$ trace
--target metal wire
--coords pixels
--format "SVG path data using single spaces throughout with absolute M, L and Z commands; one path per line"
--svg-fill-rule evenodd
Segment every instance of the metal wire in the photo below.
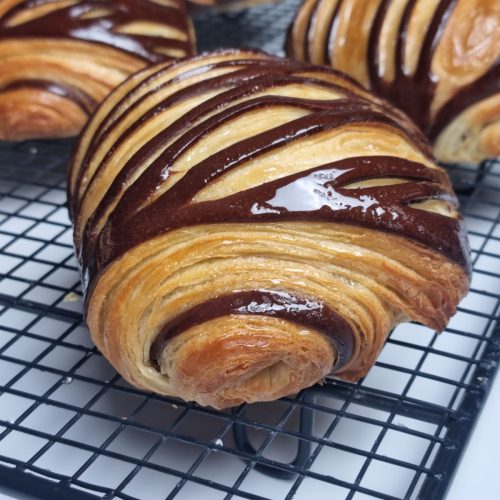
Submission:
M 472 289 L 443 336 L 417 325 L 405 325 L 393 331 L 375 367 L 364 380 L 354 384 L 334 380 L 274 403 L 250 405 L 223 412 L 139 391 L 123 382 L 92 345 L 82 323 L 79 275 L 73 255 L 71 230 L 65 206 L 65 170 L 72 145 L 70 140 L 13 144 L 0 143 L 0 482 L 48 498 L 197 498 L 300 499 L 304 498 L 355 499 L 365 496 L 384 499 L 440 499 L 444 495 L 495 374 L 500 357 L 500 187 L 500 162 L 486 162 L 480 171 L 457 166 L 450 172 L 461 190 L 462 211 L 468 223 L 474 267 Z M 202 50 L 224 45 L 253 45 L 278 54 L 283 44 L 285 30 L 298 0 L 292 0 L 222 17 L 211 13 L 197 19 L 198 37 Z
M 19 473 L 34 474 L 53 481 L 59 493 L 69 498 L 76 486 L 107 497 L 140 498 L 132 487 L 144 469 L 176 479 L 164 495 L 174 499 L 191 483 L 218 492 L 221 498 L 266 498 L 266 494 L 250 492 L 245 482 L 258 471 L 287 479 L 287 490 L 281 498 L 290 498 L 300 493 L 305 481 L 316 481 L 339 489 L 347 499 L 360 492 L 376 498 L 442 498 L 491 382 L 500 358 L 500 330 L 496 326 L 500 301 L 499 253 L 490 249 L 492 242 L 500 249 L 500 163 L 487 163 L 481 183 L 462 200 L 466 218 L 470 219 L 475 275 L 497 283 L 488 290 L 488 280 L 472 290 L 482 308 L 460 307 L 460 314 L 473 318 L 470 328 L 451 327 L 447 334 L 469 344 L 470 355 L 444 350 L 437 342 L 442 338 L 428 332 L 427 342 L 394 331 L 385 348 L 413 351 L 419 358 L 415 366 L 379 360 L 375 369 L 388 371 L 403 382 L 398 392 L 366 380 L 355 384 L 332 380 L 273 405 L 276 420 L 268 421 L 269 407 L 252 417 L 255 406 L 241 407 L 232 412 L 221 412 L 145 393 L 128 386 L 112 371 L 88 340 L 81 324 L 78 274 L 72 252 L 69 224 L 65 216 L 64 169 L 71 144 L 64 142 L 0 145 L 1 190 L 0 213 L 1 312 L 0 373 L 2 379 L 0 406 L 6 412 L 14 399 L 21 408 L 12 419 L 0 418 L 0 462 L 15 469 L 7 471 L 0 469 L 3 482 L 17 482 Z M 411 472 L 405 495 L 396 496 L 366 486 L 364 480 L 374 463 Z M 237 459 L 242 465 L 232 484 L 219 483 L 216 477 L 204 477 L 198 470 L 219 453 Z M 389 432 L 425 443 L 417 460 L 411 461 L 382 453 L 383 443 Z M 71 474 L 43 467 L 44 459 L 58 445 L 85 452 L 85 458 Z M 349 481 L 336 474 L 335 466 L 326 472 L 315 467 L 325 450 L 357 457 L 356 475 Z M 110 487 L 87 480 L 88 472 L 105 458 L 127 465 L 129 470 Z M 155 453 L 170 442 L 194 448 L 187 469 L 155 461 Z M 113 425 L 111 430 L 99 444 L 75 439 L 71 432 L 83 418 Z M 417 379 L 450 387 L 447 404 L 435 403 L 411 394 Z M 369 448 L 342 441 L 336 431 L 347 422 L 363 434 L 367 428 L 377 428 Z M 147 436 L 147 448 L 136 454 L 124 453 L 112 445 L 131 430 Z M 37 440 L 36 449 L 22 460 L 1 446 L 11 437 L 23 435 Z M 432 355 L 462 366 L 459 377 L 429 372 L 424 367 Z M 56 429 L 44 429 L 36 425 L 37 415 L 45 408 L 66 413 L 68 418 Z M 273 447 L 280 439 L 299 450 L 295 458 L 273 457 Z M 200 435 L 185 423 L 191 418 L 206 425 L 206 418 L 218 423 L 208 433 Z M 33 377 L 48 377 L 47 386 L 33 391 Z M 430 424 L 430 427 L 402 426 L 401 418 Z M 140 418 L 151 405 L 157 405 L 151 421 Z M 76 400 L 63 392 L 69 386 L 72 394 L 80 394 Z M 376 409 L 375 415 L 358 409 Z M 51 328 L 42 327 L 49 320 Z M 327 422 L 316 426 L 318 420 Z

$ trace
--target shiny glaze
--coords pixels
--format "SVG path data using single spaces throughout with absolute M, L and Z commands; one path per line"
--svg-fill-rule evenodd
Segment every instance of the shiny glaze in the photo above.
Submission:
M 371 156 L 347 158 L 255 186 L 218 200 L 193 202 L 195 195 L 228 172 L 244 166 L 248 161 L 301 139 L 351 124 L 361 126 L 368 124 L 390 128 L 430 159 L 430 151 L 418 130 L 406 119 L 386 105 L 371 102 L 336 84 L 293 74 L 307 70 L 336 74 L 334 71 L 272 58 L 219 64 L 245 66 L 228 74 L 206 79 L 177 92 L 142 114 L 130 128 L 118 136 L 81 197 L 75 196 L 70 201 L 72 214 L 77 223 L 82 201 L 119 144 L 131 137 L 146 120 L 174 104 L 212 88 L 224 89 L 169 125 L 130 156 L 87 222 L 78 248 L 87 300 L 101 273 L 129 250 L 170 231 L 189 226 L 226 223 L 276 223 L 297 221 L 343 223 L 382 231 L 403 237 L 443 254 L 469 272 L 468 249 L 462 221 L 411 207 L 412 203 L 430 199 L 445 200 L 456 207 L 456 200 L 444 171 L 401 158 L 389 156 Z M 151 361 L 156 366 L 163 348 L 170 338 L 195 325 L 226 314 L 262 314 L 285 318 L 322 331 L 336 343 L 342 357 L 352 351 L 353 333 L 344 321 L 319 301 L 313 309 L 291 308 L 285 304 L 302 304 L 313 299 L 300 297 L 283 290 L 265 291 L 235 292 L 227 296 L 215 298 L 193 308 L 166 324 L 152 346 Z M 262 108 L 285 105 L 308 110 L 308 115 L 235 143 L 195 165 L 166 192 L 150 200 L 171 174 L 171 169 L 178 158 L 204 137 L 212 133 L 232 119 Z M 318 84 L 342 90 L 344 98 L 323 101 L 267 95 L 257 97 L 252 94 L 288 83 Z M 405 183 L 372 187 L 345 187 L 359 181 L 386 177 L 405 179 Z M 174 138 L 174 142 L 128 187 L 124 188 L 147 159 Z M 78 185 L 84 176 L 98 145 L 91 143 L 76 176 Z M 98 129 L 99 143 L 118 126 L 117 121 L 106 130 Z M 110 214 L 100 232 L 97 225 L 110 209 Z M 208 71 L 218 65 L 211 65 L 197 71 Z M 129 108 L 128 113 L 141 104 L 140 100 Z M 123 99 L 110 113 L 122 106 Z
M 89 237 L 84 253 L 84 269 L 92 277 L 133 247 L 167 232 L 183 227 L 202 224 L 257 222 L 309 221 L 347 223 L 388 232 L 412 239 L 441 253 L 466 268 L 468 260 L 466 243 L 461 221 L 411 207 L 411 203 L 431 198 L 455 202 L 454 196 L 443 186 L 445 174 L 438 170 L 433 172 L 417 163 L 393 157 L 377 156 L 349 158 L 266 183 L 219 200 L 194 203 L 189 202 L 197 192 L 220 176 L 251 158 L 291 141 L 327 129 L 321 120 L 329 117 L 327 113 L 315 117 L 321 123 L 298 119 L 294 129 L 285 128 L 235 146 L 209 158 L 191 170 L 169 190 L 150 205 L 137 213 L 134 200 L 123 201 L 116 207 L 94 245 Z M 347 189 L 341 187 L 365 179 L 396 176 L 409 179 L 407 183 L 387 186 Z M 355 123 L 351 113 L 346 112 L 343 123 Z M 140 183 L 133 186 L 134 191 L 140 190 Z
M 382 0 L 378 8 L 370 31 L 367 55 L 370 89 L 393 103 L 408 114 L 431 140 L 435 141 L 440 132 L 468 107 L 498 92 L 500 79 L 499 61 L 484 75 L 461 90 L 447 102 L 434 119 L 430 114 L 437 83 L 431 68 L 435 51 L 439 44 L 448 21 L 459 0 L 440 0 L 425 36 L 415 73 L 411 75 L 404 74 L 403 57 L 408 26 L 412 12 L 419 0 L 409 0 L 404 10 L 398 30 L 398 35 L 395 53 L 395 78 L 391 81 L 385 81 L 378 75 L 379 59 L 378 48 L 380 35 L 389 6 L 393 0 Z M 344 0 L 340 0 L 332 16 L 330 31 L 324 49 L 324 60 L 326 64 L 332 64 L 331 56 L 335 50 L 333 40 L 339 19 L 338 13 Z M 306 56 L 310 59 L 311 35 L 308 27 L 303 42 Z M 293 55 L 293 42 L 291 29 L 287 45 L 289 54 Z M 318 0 L 311 13 L 310 26 L 322 0 Z
M 326 111 L 333 106 L 329 103 L 309 103 L 305 101 L 291 98 L 270 97 L 266 96 L 249 100 L 220 113 L 215 117 L 206 121 L 203 126 L 196 127 L 184 136 L 184 140 L 178 141 L 172 146 L 151 165 L 141 178 L 141 183 L 131 187 L 127 193 L 127 212 L 135 212 L 142 203 L 144 198 L 154 193 L 161 185 L 168 168 L 182 153 L 208 133 L 230 119 L 260 108 L 283 105 L 292 105 L 305 108 L 313 111 Z M 214 110 L 223 102 L 233 101 L 245 93 L 249 96 L 269 85 L 269 80 L 266 76 L 266 80 L 259 83 L 254 80 L 247 86 L 241 85 L 234 91 L 225 92 L 189 113 L 159 134 L 151 141 L 138 150 L 127 162 L 115 179 L 88 225 L 88 234 L 94 234 L 94 220 L 99 220 L 119 194 L 123 186 L 137 170 L 153 150 L 164 144 L 188 124 L 197 118 L 203 113 Z M 213 82 L 209 81 L 194 85 L 188 94 L 196 94 L 203 87 Z M 384 116 L 378 115 L 381 120 L 394 126 L 399 127 L 398 123 Z M 289 83 L 306 81 L 306 79 L 289 77 L 285 82 Z M 128 137 L 128 131 L 114 144 L 119 145 Z M 350 106 L 346 100 L 337 102 L 337 106 Z M 101 164 L 100 169 L 112 156 L 112 151 Z M 420 138 L 416 135 L 415 142 L 420 144 Z M 218 79 L 227 81 L 229 77 L 225 76 Z M 369 107 L 363 111 L 369 114 Z M 277 79 L 273 82 L 277 84 L 281 81 Z M 92 187 L 91 182 L 86 191 Z M 170 158 L 167 163 L 164 158 Z M 99 168 L 94 178 L 99 174 Z M 79 208 L 74 206 L 75 212 Z M 400 130 L 403 134 L 407 132 Z M 158 109 L 154 108 L 153 113 Z
M 34 19 L 15 26 L 6 26 L 11 18 L 23 10 L 35 7 L 49 2 L 49 0 L 25 0 L 15 6 L 0 18 L 0 40 L 10 38 L 67 38 L 111 46 L 133 55 L 147 62 L 155 63 L 169 58 L 155 51 L 158 47 L 183 49 L 187 55 L 192 55 L 192 48 L 189 41 L 182 41 L 155 36 L 119 33 L 114 30 L 120 26 L 135 21 L 143 21 L 164 24 L 174 27 L 188 34 L 190 28 L 184 3 L 177 0 L 178 8 L 163 6 L 148 0 L 85 0 L 71 6 L 61 8 Z M 110 12 L 101 17 L 82 19 L 81 15 L 94 9 L 104 9 Z
M 251 69 L 244 69 L 203 81 L 189 87 L 182 91 L 178 92 L 155 105 L 151 110 L 134 123 L 115 141 L 116 147 L 123 143 L 150 118 L 179 102 L 206 90 L 239 84 L 237 88 L 229 92 L 225 92 L 189 113 L 175 123 L 175 127 L 168 127 L 152 140 L 140 148 L 139 155 L 135 154 L 122 170 L 113 185 L 120 186 L 122 181 L 136 170 L 150 152 L 168 141 L 173 135 L 186 127 L 190 122 L 212 110 L 216 109 L 225 103 L 280 84 L 312 82 L 314 80 L 290 76 L 290 71 L 297 68 L 294 63 L 290 69 L 290 63 L 285 60 L 280 64 L 270 65 L 260 61 L 249 62 Z M 99 144 L 94 144 L 87 153 L 78 177 L 78 184 L 82 179 L 88 163 L 87 159 L 92 156 Z M 234 66 L 233 62 L 217 63 L 206 68 L 205 71 L 227 67 Z M 149 92 L 128 108 L 130 112 L 139 107 L 148 98 Z M 114 149 L 109 151 L 100 165 L 96 177 L 109 159 L 112 159 Z M 171 83 L 175 83 L 175 79 L 155 88 L 154 92 L 160 91 Z M 109 129 L 102 134 L 100 142 L 104 141 L 113 131 Z M 334 85 L 327 85 L 318 80 L 318 85 L 333 88 L 339 88 Z M 75 203 L 71 209 L 75 213 L 78 207 Z M 121 102 L 113 108 L 115 110 L 123 103 Z M 277 79 L 280 74 L 283 78 Z M 87 191 L 91 188 L 90 184 Z M 100 132 L 99 128 L 96 133 Z
M 101 171 L 112 158 L 115 149 L 129 138 L 146 121 L 172 105 L 209 89 L 237 86 L 221 93 L 186 114 L 141 147 L 126 163 L 117 176 L 95 215 L 99 219 L 112 200 L 116 197 L 124 184 L 142 164 L 152 152 L 160 148 L 178 133 L 186 129 L 191 123 L 224 105 L 243 98 L 249 98 L 255 93 L 294 83 L 313 84 L 341 92 L 353 102 L 358 102 L 363 109 L 368 110 L 370 106 L 364 101 L 360 101 L 354 93 L 336 84 L 316 78 L 293 75 L 304 65 L 284 59 L 271 60 L 254 60 L 232 61 L 205 66 L 204 71 L 244 64 L 249 67 L 224 75 L 207 79 L 178 92 L 157 104 L 146 113 L 115 140 L 114 146 L 106 155 L 94 175 L 93 180 L 97 179 Z M 206 122 L 204 127 L 197 127 L 185 134 L 183 142 L 177 142 L 155 161 L 142 176 L 138 190 L 134 186 L 126 193 L 129 200 L 136 195 L 139 204 L 157 189 L 163 181 L 163 173 L 174 160 L 178 156 L 212 129 L 243 113 L 267 106 L 290 104 L 313 111 L 327 110 L 334 106 L 344 106 L 347 101 L 335 104 L 327 102 L 265 96 L 257 99 L 250 99 L 237 107 L 232 107 Z M 431 159 L 432 155 L 425 140 L 418 130 L 409 122 L 401 123 L 391 107 L 378 107 L 388 116 L 382 118 L 395 127 L 425 155 Z M 95 153 L 98 143 L 90 145 L 77 175 L 77 184 L 81 183 L 87 169 L 89 159 Z M 73 219 L 79 207 L 78 200 L 75 196 L 70 202 L 70 211 Z M 308 66 L 309 70 L 319 73 L 338 73 L 323 67 Z M 130 112 L 139 107 L 148 97 L 149 92 L 127 109 Z M 114 130 L 110 128 L 101 134 L 99 143 L 104 141 Z M 154 88 L 155 92 L 174 82 L 174 80 Z M 111 114 L 124 104 L 123 98 L 110 113 Z M 87 185 L 83 198 L 92 186 L 92 182 Z M 170 156 L 171 161 L 165 164 L 164 158 Z M 102 132 L 100 126 L 94 135 L 98 135 Z M 153 80 L 156 75 L 151 75 L 147 81 Z
M 315 329 L 328 337 L 335 346 L 336 354 L 336 360 L 332 369 L 337 370 L 344 366 L 351 357 L 353 350 L 353 332 L 348 323 L 340 316 L 320 301 L 294 296 L 286 292 L 263 290 L 238 291 L 231 294 L 217 297 L 193 307 L 164 325 L 152 344 L 150 351 L 150 361 L 152 365 L 159 369 L 161 355 L 169 340 L 195 326 L 222 316 L 233 315 L 261 315 L 285 319 Z

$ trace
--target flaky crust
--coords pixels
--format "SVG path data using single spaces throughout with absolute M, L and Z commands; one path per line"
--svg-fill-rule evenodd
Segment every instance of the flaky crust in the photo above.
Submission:
M 432 143 L 435 156 L 443 162 L 477 163 L 500 155 L 500 3 L 496 0 L 404 0 L 391 2 L 387 0 L 304 0 L 290 30 L 287 46 L 289 55 L 300 60 L 329 65 L 350 75 L 368 88 L 391 101 L 410 115 L 424 131 Z
M 468 251 L 454 197 L 446 173 L 432 161 L 429 149 L 414 125 L 404 116 L 332 70 L 305 65 L 253 51 L 219 51 L 168 65 L 158 65 L 131 77 L 103 102 L 81 137 L 69 176 L 69 203 L 86 294 L 86 318 L 95 344 L 126 379 L 138 387 L 221 408 L 248 402 L 271 400 L 311 385 L 330 374 L 352 381 L 364 376 L 372 366 L 391 329 L 401 321 L 415 320 L 441 331 L 468 289 Z
M 68 137 L 77 135 L 99 103 L 118 85 L 131 74 L 144 68 L 147 64 L 192 55 L 194 51 L 194 34 L 182 0 L 170 0 L 164 4 L 153 0 L 115 0 L 111 1 L 77 0 L 0 0 L 0 139 L 9 140 Z

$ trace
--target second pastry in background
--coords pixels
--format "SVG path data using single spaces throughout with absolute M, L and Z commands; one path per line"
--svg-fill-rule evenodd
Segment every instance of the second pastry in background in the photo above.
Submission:
M 0 0 L 0 139 L 11 140 L 70 137 L 78 134 L 96 107 L 115 87 L 132 74 L 150 64 L 191 55 L 195 52 L 194 33 L 184 0 L 170 0 L 164 3 L 154 0 L 85 0 Z
M 288 54 L 293 58 L 331 66 L 348 74 L 379 95 L 385 97 L 407 113 L 422 129 L 432 143 L 435 156 L 443 162 L 475 163 L 500 155 L 500 1 L 494 0 L 304 0 L 289 31 Z

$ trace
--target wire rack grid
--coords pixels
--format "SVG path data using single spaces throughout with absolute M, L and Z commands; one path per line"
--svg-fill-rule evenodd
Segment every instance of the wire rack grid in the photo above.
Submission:
M 500 358 L 500 228 L 500 161 L 483 164 L 478 180 L 470 170 L 457 168 L 452 172 L 465 189 L 461 197 L 463 213 L 468 223 L 474 269 L 471 291 L 443 336 L 415 324 L 401 325 L 391 335 L 374 369 L 357 385 L 334 380 L 273 403 L 249 405 L 222 412 L 135 390 L 119 377 L 92 344 L 82 321 L 79 276 L 72 249 L 71 230 L 65 206 L 65 171 L 72 144 L 67 141 L 0 144 L 0 482 L 42 498 L 235 499 L 418 499 L 442 499 L 490 386 Z M 283 42 L 283 33 L 297 0 L 222 17 L 210 13 L 197 19 L 200 47 L 248 43 L 278 54 Z

